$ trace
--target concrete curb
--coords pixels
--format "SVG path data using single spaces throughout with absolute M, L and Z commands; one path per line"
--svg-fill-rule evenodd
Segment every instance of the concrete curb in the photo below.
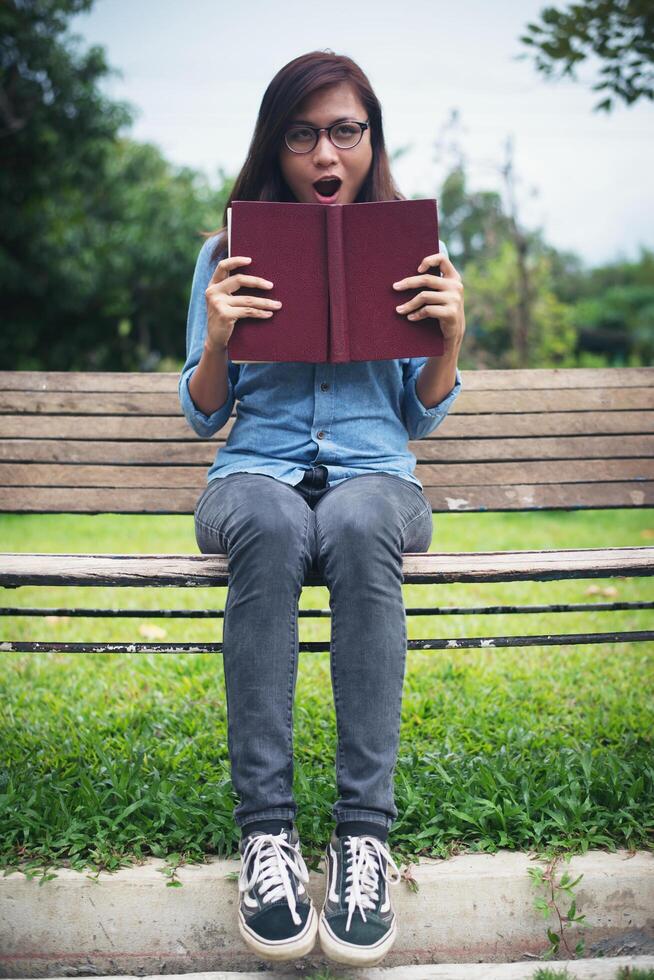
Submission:
M 57 877 L 41 885 L 17 872 L 0 879 L 0 976 L 14 978 L 83 975 L 148 975 L 249 969 L 260 975 L 266 966 L 243 945 L 236 926 L 237 882 L 225 875 L 237 875 L 240 861 L 212 859 L 203 865 L 189 865 L 177 869 L 182 888 L 167 887 L 163 861 L 151 859 L 136 867 L 98 876 L 59 868 Z M 400 928 L 396 945 L 384 961 L 384 972 L 370 975 L 389 976 L 388 968 L 415 964 L 450 964 L 509 963 L 544 954 L 548 947 L 546 929 L 553 923 L 532 908 L 538 893 L 527 872 L 530 867 L 545 865 L 522 853 L 502 851 L 494 855 L 464 854 L 445 860 L 423 860 L 411 870 L 419 888 L 416 893 L 403 882 L 392 890 Z M 583 929 L 565 930 L 570 950 L 583 936 L 586 956 L 654 955 L 654 853 L 619 851 L 615 853 L 593 852 L 560 863 L 557 881 L 564 869 L 574 878 L 584 875 L 575 890 L 578 913 L 587 916 Z M 303 969 L 335 968 L 316 946 L 315 951 L 291 968 L 290 976 Z M 321 908 L 325 886 L 324 874 L 311 872 L 310 890 L 315 904 Z M 562 915 L 568 910 L 565 898 L 559 903 Z
M 540 963 L 486 964 L 446 964 L 426 966 L 407 966 L 391 968 L 360 969 L 353 972 L 357 980 L 529 980 L 546 964 Z M 615 980 L 619 969 L 626 967 L 633 969 L 654 969 L 654 956 L 637 957 L 619 957 L 595 960 L 585 959 L 573 961 L 550 961 L 547 965 L 557 972 L 566 971 L 571 980 Z M 140 980 L 260 980 L 264 975 L 279 980 L 295 980 L 304 975 L 304 971 L 292 973 L 273 971 L 241 973 L 217 972 L 153 976 L 140 978 Z M 114 977 L 97 977 L 93 980 L 135 980 L 131 975 Z M 347 974 L 331 969 L 331 975 L 346 980 Z

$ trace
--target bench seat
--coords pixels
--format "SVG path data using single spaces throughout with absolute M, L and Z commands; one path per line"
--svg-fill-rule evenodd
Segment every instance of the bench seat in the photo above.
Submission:
M 406 553 L 403 560 L 404 580 L 406 584 L 421 584 L 477 582 L 538 581 L 624 576 L 646 576 L 654 574 L 654 546 L 599 549 L 450 553 Z M 0 556 L 0 585 L 12 588 L 25 585 L 78 586 L 228 586 L 228 561 L 225 555 L 103 555 L 6 553 Z M 306 580 L 306 585 L 325 585 L 320 575 L 309 575 Z

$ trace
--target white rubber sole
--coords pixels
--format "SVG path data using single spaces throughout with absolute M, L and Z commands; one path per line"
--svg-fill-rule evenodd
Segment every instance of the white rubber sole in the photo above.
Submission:
M 255 935 L 247 926 L 240 911 L 238 917 L 239 932 L 248 947 L 259 956 L 269 961 L 280 962 L 301 957 L 311 952 L 315 944 L 318 928 L 318 918 L 313 904 L 303 931 L 291 939 L 266 941 Z
M 332 960 L 339 963 L 354 966 L 373 966 L 382 961 L 394 944 L 397 934 L 397 917 L 394 918 L 392 926 L 387 935 L 371 946 L 364 947 L 347 943 L 335 936 L 324 917 L 324 913 L 322 911 L 319 919 L 318 932 L 322 951 Z

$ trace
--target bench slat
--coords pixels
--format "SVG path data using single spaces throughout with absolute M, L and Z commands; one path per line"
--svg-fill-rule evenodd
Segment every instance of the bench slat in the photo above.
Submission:
M 404 582 L 416 583 L 539 581 L 621 576 L 645 576 L 654 573 L 654 547 L 500 552 L 407 554 L 403 556 Z M 228 580 L 228 558 L 221 555 L 87 555 L 6 553 L 0 556 L 0 585 L 11 587 L 27 585 L 126 586 L 209 586 L 226 585 Z M 306 584 L 322 584 L 321 576 L 311 575 Z
M 546 414 L 526 413 L 519 415 L 448 415 L 441 425 L 420 443 L 446 438 L 465 440 L 479 438 L 580 436 L 622 434 L 654 434 L 654 411 L 621 411 L 617 412 L 554 412 Z M 216 450 L 225 441 L 235 421 L 232 416 L 216 436 L 203 441 L 192 431 L 183 417 L 79 416 L 30 416 L 28 426 L 24 415 L 0 415 L 0 439 L 24 439 L 28 433 L 32 439 L 51 439 L 120 440 L 208 442 Z
M 654 640 L 654 631 L 637 630 L 579 634 L 549 634 L 488 637 L 409 639 L 406 644 L 407 650 L 424 650 L 524 647 L 531 646 L 557 646 L 617 643 L 648 642 Z M 153 643 L 137 642 L 98 642 L 24 641 L 0 641 L 0 652 L 93 653 L 212 654 L 222 653 L 223 642 L 198 643 L 170 642 Z M 299 641 L 298 652 L 330 652 L 330 641 Z
M 466 461 L 533 460 L 595 458 L 601 459 L 654 456 L 654 435 L 624 435 L 620 436 L 558 437 L 458 441 L 443 439 L 410 441 L 408 446 L 419 462 L 438 461 L 445 462 Z M 219 441 L 129 442 L 66 439 L 62 440 L 15 439 L 0 441 L 0 460 L 7 462 L 42 462 L 120 464 L 203 465 L 207 469 L 213 462 Z
M 593 388 L 584 389 L 471 391 L 464 388 L 450 410 L 451 415 L 486 414 L 490 413 L 519 414 L 526 412 L 546 413 L 550 412 L 650 410 L 654 409 L 654 388 L 642 387 L 626 387 L 609 389 Z M 177 394 L 155 393 L 122 393 L 30 392 L 0 391 L 0 413 L 35 415 L 68 414 L 96 416 L 109 415 L 180 416 L 181 410 Z
M 424 494 L 430 502 L 433 512 L 533 511 L 548 509 L 574 510 L 649 507 L 654 506 L 654 483 L 647 482 L 637 485 L 626 482 L 592 484 L 582 483 L 531 485 L 512 485 L 481 487 L 477 486 L 460 486 L 449 489 L 424 485 Z
M 588 509 L 654 507 L 654 482 L 636 484 L 625 482 L 591 484 L 582 483 L 504 486 L 458 486 L 452 489 L 424 486 L 424 492 L 434 512 L 463 511 L 469 512 L 556 509 Z M 0 488 L 0 512 L 64 513 L 193 514 L 201 488 L 173 490 L 132 488 L 128 495 L 122 490 L 103 488 Z
M 416 476 L 424 485 L 455 489 L 462 484 L 484 487 L 507 484 L 591 483 L 614 482 L 621 480 L 654 481 L 654 459 L 628 458 L 613 460 L 558 460 L 554 466 L 550 461 L 421 464 L 416 467 Z M 126 466 L 114 465 L 0 463 L 0 487 L 104 487 L 113 489 L 150 488 L 196 488 L 199 495 L 206 483 L 206 466 L 200 466 Z
M 556 614 L 579 612 L 590 614 L 601 611 L 627 611 L 647 609 L 654 609 L 654 601 L 593 602 L 544 604 L 475 606 L 405 607 L 406 616 L 435 617 L 473 615 L 504 615 L 541 613 Z M 157 618 L 170 619 L 224 619 L 224 609 L 123 608 L 66 607 L 51 606 L 38 607 L 24 606 L 0 607 L 0 617 L 31 617 L 130 619 L 134 618 L 147 619 Z M 328 619 L 332 617 L 331 609 L 307 609 L 299 608 L 298 613 L 299 619 L 318 618 Z
M 464 386 L 470 390 L 535 389 L 602 387 L 619 388 L 630 386 L 654 386 L 654 367 L 635 368 L 580 368 L 477 370 L 461 372 Z M 177 390 L 179 374 L 174 372 L 63 372 L 0 371 L 0 391 L 43 391 L 130 392 L 171 392 Z

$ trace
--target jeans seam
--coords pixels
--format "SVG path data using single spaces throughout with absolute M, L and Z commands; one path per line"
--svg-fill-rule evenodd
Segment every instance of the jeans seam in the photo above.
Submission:
M 335 665 L 335 656 L 338 618 L 336 614 L 336 602 L 330 587 L 330 607 L 332 615 L 330 637 L 330 672 L 332 683 L 337 729 L 337 737 L 335 765 L 337 784 L 340 783 L 343 766 L 343 761 L 341 747 L 341 741 L 338 730 L 338 721 L 340 710 L 339 690 Z M 319 521 L 316 520 L 317 533 L 319 540 L 319 559 L 326 551 L 324 547 L 324 539 Z M 340 785 L 336 787 L 340 795 Z
M 419 519 L 424 518 L 428 513 L 431 517 L 431 509 L 426 509 L 407 522 L 401 530 L 402 548 L 403 553 L 404 551 L 405 537 L 405 533 L 408 527 L 413 523 Z
M 340 736 L 338 732 L 338 719 L 341 713 L 340 691 L 337 677 L 336 662 L 336 652 L 338 648 L 337 639 L 337 629 L 338 617 L 336 613 L 336 600 L 332 598 L 330 593 L 330 604 L 332 615 L 332 624 L 330 642 L 330 670 L 334 695 L 335 709 L 337 724 L 337 740 L 335 765 L 338 787 L 339 796 L 341 791 L 340 787 L 344 766 L 344 762 Z
M 289 680 L 287 706 L 287 725 L 288 737 L 287 760 L 287 772 L 293 765 L 293 685 L 297 655 L 296 645 L 298 629 L 297 600 L 294 601 L 291 607 L 290 628 L 291 642 L 290 646 L 291 652 L 291 661 L 289 673 Z M 305 521 L 302 538 L 303 542 L 300 554 L 298 572 L 301 573 L 306 553 L 308 541 L 308 529 L 311 510 L 307 508 L 305 514 Z M 280 775 L 280 796 L 285 792 L 283 771 Z M 292 784 L 289 792 L 292 794 Z M 298 581 L 300 576 L 298 573 Z
M 205 504 L 208 499 L 212 496 L 220 484 L 219 479 L 210 480 L 196 503 L 195 511 L 195 515 L 197 515 Z

